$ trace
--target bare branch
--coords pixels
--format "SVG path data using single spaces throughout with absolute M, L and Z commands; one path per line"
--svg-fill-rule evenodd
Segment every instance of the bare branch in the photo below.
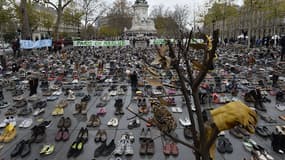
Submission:
M 52 6 L 57 10 L 58 10 L 58 8 L 55 3 L 52 2 L 48 0 L 49 1 L 45 1 L 43 2 Z
M 73 1 L 71 0 L 67 1 L 62 7 L 62 11 L 63 10 Z

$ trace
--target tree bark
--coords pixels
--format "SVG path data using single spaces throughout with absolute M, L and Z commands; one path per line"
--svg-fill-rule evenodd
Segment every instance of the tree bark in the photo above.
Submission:
M 24 39 L 30 39 L 31 37 L 31 33 L 29 23 L 29 18 L 27 14 L 27 0 L 21 0 L 20 8 L 21 10 L 22 22 L 23 20 L 22 25 L 22 31 L 21 38 Z

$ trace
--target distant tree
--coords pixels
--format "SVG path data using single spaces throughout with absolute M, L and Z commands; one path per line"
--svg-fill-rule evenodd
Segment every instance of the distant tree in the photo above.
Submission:
M 110 30 L 112 30 L 112 34 L 107 34 L 110 35 L 115 36 L 119 36 L 123 33 L 125 28 L 129 28 L 131 27 L 132 13 L 131 3 L 126 0 L 116 0 L 113 4 L 113 5 L 108 12 L 106 17 L 103 18 L 106 18 L 107 22 L 106 26 L 102 29 L 106 30 L 105 29 L 109 30 L 109 26 L 110 27 L 114 28 Z
M 44 10 L 40 11 L 39 12 L 40 22 L 40 26 L 47 29 L 49 32 L 50 30 L 54 25 L 54 19 L 53 15 L 49 12 Z

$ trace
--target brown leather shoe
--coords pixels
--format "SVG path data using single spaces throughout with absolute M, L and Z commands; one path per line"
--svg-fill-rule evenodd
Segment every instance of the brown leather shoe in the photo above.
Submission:
M 139 151 L 141 155 L 145 155 L 147 151 L 147 142 L 146 141 L 142 141 L 140 146 L 140 150 Z
M 65 118 L 63 117 L 62 116 L 58 122 L 57 127 L 58 128 L 63 128 L 64 126 Z
M 73 114 L 80 114 L 81 112 L 81 108 L 82 108 L 81 104 L 78 104 L 78 102 L 75 106 L 75 110 Z
M 97 127 L 100 126 L 101 122 L 100 117 L 96 115 L 95 116 L 93 123 L 93 127 Z
M 147 147 L 146 154 L 151 155 L 155 154 L 154 153 L 154 147 L 155 149 L 154 144 L 154 143 L 153 139 L 149 139 L 147 142 Z
M 90 127 L 92 127 L 95 119 L 96 115 L 92 114 L 87 122 L 87 126 Z
M 107 132 L 105 130 L 101 130 L 101 134 L 100 139 L 101 142 L 105 142 L 107 139 Z
M 81 102 L 81 114 L 82 114 L 86 115 L 87 113 L 87 104 L 89 103 L 85 102 Z
M 64 128 L 68 128 L 71 127 L 71 119 L 68 117 L 64 119 L 64 123 L 63 126 Z

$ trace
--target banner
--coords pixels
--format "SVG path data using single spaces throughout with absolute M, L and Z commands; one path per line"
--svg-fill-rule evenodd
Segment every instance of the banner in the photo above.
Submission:
M 73 46 L 97 46 L 97 47 L 101 46 L 105 47 L 120 46 L 125 46 L 130 45 L 130 41 L 128 40 L 122 40 L 118 41 L 73 41 Z
M 43 40 L 39 40 L 35 41 L 29 40 L 20 40 L 20 48 L 23 49 L 34 49 L 38 48 L 51 47 L 52 45 L 52 40 L 50 39 L 45 39 Z

